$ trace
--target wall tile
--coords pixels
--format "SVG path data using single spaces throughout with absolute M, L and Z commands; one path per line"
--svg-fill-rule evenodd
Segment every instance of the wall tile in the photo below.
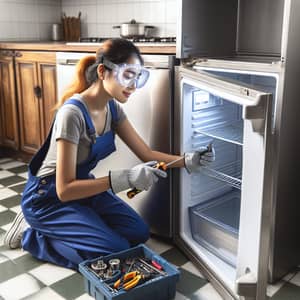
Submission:
M 61 22 L 61 16 L 63 12 L 68 16 L 77 16 L 80 10 L 82 13 L 82 36 L 94 35 L 105 37 L 116 37 L 120 36 L 120 30 L 111 27 L 135 19 L 136 21 L 155 26 L 155 30 L 152 32 L 154 36 L 161 36 L 176 35 L 176 0 L 0 0 L 0 40 L 46 40 L 51 38 L 51 24 Z
M 86 0 L 62 0 L 62 10 L 67 12 L 67 14 L 74 14 L 74 7 L 79 6 L 83 12 L 82 25 L 82 32 L 84 35 L 89 31 L 93 33 L 94 29 L 89 30 L 89 26 L 95 22 L 97 23 L 98 32 L 98 36 L 105 37 L 114 37 L 119 36 L 119 29 L 112 29 L 112 25 L 119 25 L 134 19 L 138 22 L 141 22 L 149 25 L 153 25 L 156 27 L 152 34 L 156 36 L 166 36 L 171 32 L 174 36 L 176 32 L 176 0 Z
M 2 1 L 0 0 L 0 40 L 24 41 L 27 40 L 49 40 L 51 36 L 51 24 L 53 23 L 60 22 L 61 18 L 61 0 L 10 0 Z

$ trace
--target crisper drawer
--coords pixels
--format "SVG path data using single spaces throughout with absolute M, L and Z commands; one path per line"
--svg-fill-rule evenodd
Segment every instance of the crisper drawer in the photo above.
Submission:
M 236 265 L 236 260 L 238 244 L 239 216 L 240 218 L 240 192 L 236 190 L 233 190 L 221 196 L 197 205 L 189 207 L 189 211 L 192 236 L 200 245 L 206 248 L 223 260 L 235 267 Z

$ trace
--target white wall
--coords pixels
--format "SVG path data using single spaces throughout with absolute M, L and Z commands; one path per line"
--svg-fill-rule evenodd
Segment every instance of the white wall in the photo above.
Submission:
M 137 22 L 141 22 L 149 25 L 153 25 L 157 28 L 153 32 L 153 36 L 176 36 L 176 0 L 0 0 L 0 41 L 28 41 L 51 40 L 51 27 L 52 23 L 61 22 L 61 16 L 63 12 L 68 16 L 78 16 L 79 11 L 81 11 L 82 37 L 119 37 L 119 29 L 112 29 L 112 25 L 118 25 L 124 22 L 128 22 L 134 18 Z
M 61 16 L 61 0 L 0 0 L 0 41 L 7 41 L 40 40 L 50 40 L 51 36 L 51 23 L 60 22 Z
M 138 22 L 156 26 L 153 36 L 176 36 L 176 0 L 62 0 L 62 12 L 65 12 L 67 16 L 78 16 L 79 11 L 81 11 L 82 26 L 81 37 L 119 37 L 119 29 L 112 29 L 112 25 L 118 25 L 121 23 L 128 22 L 132 19 L 134 19 Z

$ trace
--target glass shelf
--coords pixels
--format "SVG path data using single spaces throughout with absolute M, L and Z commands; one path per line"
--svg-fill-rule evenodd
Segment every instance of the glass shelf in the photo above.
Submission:
M 231 186 L 240 190 L 241 190 L 241 185 L 242 181 L 241 176 L 242 178 L 241 169 L 241 163 L 242 162 L 238 161 L 227 165 L 217 170 L 204 166 L 201 167 L 201 172 L 207 176 L 214 178 L 223 182 L 225 182 Z
M 198 134 L 202 134 L 214 138 L 239 145 L 243 146 L 243 120 L 239 121 L 215 128 L 205 129 L 194 129 L 194 133 Z

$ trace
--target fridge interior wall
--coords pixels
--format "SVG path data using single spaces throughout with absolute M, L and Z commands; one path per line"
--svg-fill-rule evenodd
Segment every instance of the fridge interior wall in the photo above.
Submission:
M 238 247 L 239 224 L 241 195 L 240 191 L 242 183 L 243 123 L 241 106 L 212 95 L 184 82 L 182 90 L 184 100 L 182 122 L 182 140 L 183 152 L 194 151 L 212 142 L 216 153 L 216 160 L 207 167 L 202 167 L 198 172 L 188 176 L 181 176 L 181 186 L 185 188 L 180 205 L 180 216 L 181 222 L 180 235 L 196 252 L 201 255 L 215 272 L 223 275 L 223 279 L 227 281 L 227 285 L 233 287 L 235 282 Z M 245 74 L 239 74 L 220 72 L 214 73 L 249 84 L 254 85 L 256 89 L 271 92 L 275 97 L 276 91 L 276 77 Z

